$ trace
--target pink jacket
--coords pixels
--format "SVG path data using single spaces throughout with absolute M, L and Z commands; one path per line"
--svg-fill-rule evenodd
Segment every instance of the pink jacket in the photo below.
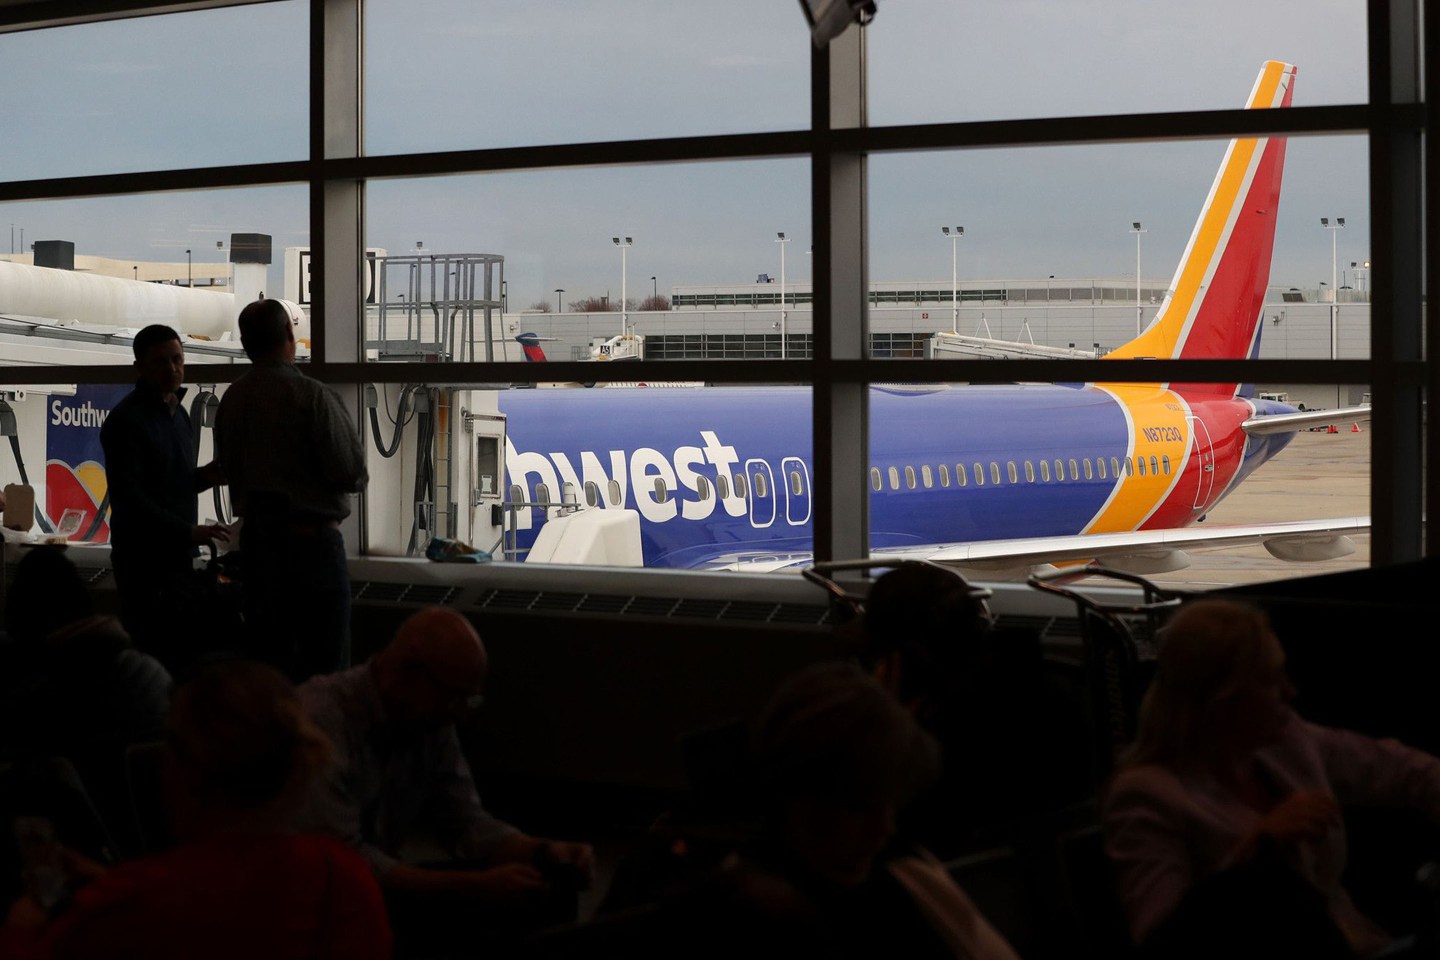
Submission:
M 1120 894 L 1135 942 L 1141 942 L 1173 911 L 1193 882 L 1228 867 L 1243 839 L 1256 827 L 1262 815 L 1201 771 L 1178 774 L 1154 764 L 1124 769 L 1117 774 L 1102 803 L 1107 855 L 1115 866 Z M 1352 732 L 1318 726 L 1292 715 L 1279 741 L 1256 752 L 1262 770 L 1279 791 L 1325 790 L 1343 804 L 1397 806 L 1420 810 L 1440 822 L 1440 759 L 1390 739 L 1375 739 Z M 1358 911 L 1340 884 L 1346 856 L 1344 824 L 1337 824 L 1320 839 L 1301 844 L 1293 863 L 1329 900 L 1331 916 L 1360 954 L 1367 955 L 1390 939 L 1386 933 Z

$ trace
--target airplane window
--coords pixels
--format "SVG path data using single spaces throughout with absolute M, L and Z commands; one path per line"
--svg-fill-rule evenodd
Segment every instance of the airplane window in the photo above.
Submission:
M 1167 475 L 1171 473 L 1170 459 L 1167 455 L 1162 457 L 1163 472 Z
M 916 474 L 913 466 L 906 465 L 905 470 L 906 489 L 915 489 L 916 485 Z
M 1063 462 L 1057 458 L 1054 462 L 1054 473 L 1057 481 L 1064 481 L 1066 478 Z
M 1072 458 L 1068 461 L 1069 465 L 1069 475 L 1071 479 L 1076 480 L 1080 479 L 1080 472 L 1078 464 L 1076 460 Z
M 1142 477 L 1146 475 L 1146 471 L 1145 462 L 1143 457 L 1135 457 L 1138 475 Z
M 1034 483 L 1036 479 L 1035 471 L 1033 462 L 1028 460 L 1024 463 L 1026 479 L 1028 483 Z
M 697 491 L 699 500 L 706 501 L 710 498 L 710 485 L 707 477 L 701 476 L 697 476 Z
M 1127 477 L 1134 476 L 1134 468 L 1132 460 L 1128 457 L 1123 460 L 1124 468 L 1124 472 Z
M 898 470 L 893 466 L 888 469 L 889 481 L 891 490 L 897 490 L 900 488 L 899 475 Z
M 622 506 L 622 497 L 621 488 L 618 480 L 610 480 L 608 484 L 611 506 Z
M 587 506 L 594 507 L 599 506 L 601 498 L 598 484 L 593 481 L 586 481 L 584 485 Z
M 561 493 L 561 503 L 571 503 L 576 502 L 576 489 L 574 484 L 567 481 L 562 484 Z
M 1017 466 L 1014 461 L 1007 461 L 1006 468 L 1008 478 L 1008 482 L 1013 484 L 1018 482 L 1018 475 Z
M 985 482 L 985 474 L 982 464 L 978 463 L 974 463 L 974 472 L 977 486 L 983 486 Z
M 654 479 L 655 501 L 662 504 L 668 502 L 668 488 L 662 478 L 657 477 Z
M 950 487 L 950 475 L 948 465 L 941 463 L 938 468 L 941 487 Z
M 536 488 L 535 497 L 537 504 L 547 505 L 551 502 L 548 487 L 545 483 L 539 483 Z
M 1152 455 L 1150 458 L 1150 467 L 1152 475 L 1158 476 L 1160 472 L 1157 457 Z
M 803 479 L 801 475 L 798 471 L 790 471 L 790 481 L 791 491 L 793 495 L 798 496 L 802 495 L 804 491 L 803 484 Z
M 1094 478 L 1094 474 L 1092 462 L 1090 458 L 1085 458 L 1083 462 L 1084 468 L 1085 479 L 1089 480 Z
M 883 482 L 880 470 L 876 467 L 872 467 L 870 472 L 872 490 L 879 492 L 883 487 Z
M 1046 482 L 1047 483 L 1051 481 L 1051 474 L 1049 462 L 1042 459 L 1040 462 L 1040 473 L 1042 482 Z
M 525 502 L 528 498 L 524 490 L 519 484 L 510 486 L 510 494 L 509 498 L 512 503 L 520 503 Z
M 767 494 L 766 484 L 764 475 L 757 471 L 753 476 L 753 489 L 756 498 L 765 498 Z
M 933 473 L 931 465 L 922 465 L 921 472 L 921 477 L 923 485 L 927 490 L 933 487 Z
M 746 498 L 746 488 L 745 475 L 737 473 L 733 475 L 733 486 L 736 497 Z
M 1122 469 L 1118 458 L 1112 457 L 1111 460 L 1111 471 L 1115 478 L 1120 478 L 1122 473 Z
M 1107 479 L 1106 464 L 1104 457 L 1096 457 L 1096 467 L 1099 479 Z
M 1001 480 L 1000 468 L 997 462 L 992 461 L 990 464 L 992 482 L 995 484 L 999 484 Z
M 966 468 L 963 464 L 957 463 L 955 468 L 956 484 L 962 487 L 967 485 L 968 479 Z

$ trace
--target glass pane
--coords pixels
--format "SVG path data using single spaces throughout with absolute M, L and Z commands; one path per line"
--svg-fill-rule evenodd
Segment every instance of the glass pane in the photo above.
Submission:
M 121 20 L 0 35 L 0 59 L 9 81 L 0 88 L 0 115 L 6 119 L 0 140 L 0 180 L 18 180 L 302 159 L 308 153 L 308 3 L 288 1 Z
M 810 39 L 802 11 L 794 5 L 764 0 L 734 0 L 721 4 L 680 4 L 655 0 L 616 0 L 602 4 L 579 4 L 545 0 L 368 0 L 366 7 L 366 150 L 372 154 L 465 149 L 808 128 Z
M 880 155 L 871 157 L 871 355 L 896 357 L 896 338 L 914 338 L 916 355 L 943 357 L 1039 357 L 1102 354 L 1125 347 L 1162 312 L 1177 328 L 1196 304 L 1218 316 L 1265 316 L 1258 356 L 1267 359 L 1329 358 L 1333 326 L 1339 358 L 1366 358 L 1369 350 L 1369 206 L 1366 140 L 1358 137 L 1290 138 L 1283 153 L 1278 199 L 1243 179 L 1244 167 L 1226 167 L 1235 203 L 1206 205 L 1229 145 L 1223 141 Z M 1249 330 L 1238 333 L 1222 355 L 1239 359 L 1249 354 Z M 949 211 L 936 215 L 934 197 L 953 195 L 955 183 L 968 185 Z M 1127 349 L 1134 356 L 1168 355 L 1168 340 Z M 1260 263 L 1273 235 L 1268 274 L 1251 266 Z M 1237 208 L 1245 213 L 1229 228 L 1229 212 Z
M 1233 108 L 1264 61 L 1282 54 L 1298 67 L 1307 105 L 1364 102 L 1367 95 L 1366 5 L 1358 0 L 1338 0 L 1303 16 L 1287 0 L 1226 0 L 1202 5 L 1154 3 L 1146 0 L 1091 0 L 1066 4 L 1022 3 L 958 4 L 944 0 L 911 0 L 884 5 L 867 31 L 872 122 L 879 125 Z M 1239 92 L 1232 91 L 1230 77 L 1238 77 Z
M 1029 538 L 1068 538 L 1090 533 L 1134 535 L 1134 543 L 1098 555 L 1099 560 L 1165 583 L 1192 588 L 1363 568 L 1368 562 L 1369 527 L 1355 527 L 1350 518 L 1369 516 L 1369 411 L 1362 408 L 1318 414 L 1284 432 L 1247 432 L 1240 424 L 1282 414 L 1299 414 L 1299 390 L 1317 405 L 1338 393 L 1335 386 L 1295 387 L 1288 402 L 1260 398 L 1274 392 L 1265 385 L 1246 385 L 1239 400 L 1223 384 L 1217 391 L 1190 384 L 1163 390 L 1159 384 L 1051 385 L 1034 383 L 996 386 L 872 387 L 870 414 L 872 467 L 958 455 L 975 459 L 975 484 L 953 488 L 892 486 L 870 492 L 871 552 L 904 546 L 953 563 L 982 549 L 995 552 L 967 575 L 991 579 L 1009 561 L 1019 576 L 1048 559 Z M 1202 536 L 1247 527 L 1240 546 L 1212 547 L 1200 541 L 1167 548 L 1144 539 L 1155 529 Z M 1317 530 L 1281 530 L 1276 524 L 1316 522 L 1342 527 L 1333 537 L 1323 534 L 1304 544 L 1294 538 Z M 1086 472 L 1071 467 L 1094 457 L 1135 465 L 1134 471 Z M 1364 398 L 1357 384 L 1337 388 L 1342 397 Z M 1273 556 L 1261 540 L 1280 536 Z
M 808 165 L 799 159 L 610 169 L 575 170 L 374 182 L 368 187 L 366 244 L 375 258 L 376 301 L 370 310 L 367 341 L 373 359 L 405 359 L 424 354 L 456 359 L 609 360 L 640 356 L 652 359 L 780 357 L 782 324 L 793 356 L 809 355 L 809 180 Z M 768 293 L 769 300 L 725 307 L 679 302 L 684 291 L 730 289 L 753 277 L 743 289 Z M 797 311 L 789 286 L 803 276 L 808 301 Z M 484 331 L 488 322 L 493 338 L 487 356 Z M 779 305 L 782 290 L 788 306 L 783 317 Z

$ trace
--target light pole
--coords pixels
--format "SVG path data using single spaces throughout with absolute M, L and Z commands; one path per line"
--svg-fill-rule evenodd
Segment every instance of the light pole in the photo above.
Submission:
M 948 226 L 942 226 L 942 235 L 949 238 L 952 244 L 952 333 L 958 334 L 958 241 L 964 234 L 964 226 L 956 226 L 953 234 Z
M 653 301 L 658 299 L 658 292 L 657 277 L 652 275 L 651 279 L 652 281 L 652 309 L 654 306 Z
M 187 288 L 193 287 L 192 253 L 191 249 L 186 249 L 187 259 Z
M 780 359 L 785 359 L 787 354 L 786 347 L 786 323 L 787 319 L 785 305 L 785 246 L 789 241 L 784 232 L 778 232 L 776 242 L 780 247 Z
M 625 336 L 628 331 L 628 316 L 626 300 L 626 256 L 628 248 L 633 245 L 632 237 L 623 237 L 623 243 L 620 237 L 612 237 L 612 243 L 620 248 L 622 264 L 622 292 L 621 301 L 622 323 L 621 335 Z
M 1137 256 L 1136 279 L 1137 327 L 1137 338 L 1141 333 L 1143 321 L 1143 310 L 1141 296 L 1141 234 L 1149 232 L 1141 226 L 1141 222 L 1133 221 L 1131 232 L 1136 235 L 1136 246 Z
M 1332 233 L 1332 265 L 1330 322 L 1331 342 L 1330 356 L 1332 360 L 1338 359 L 1338 291 L 1336 284 L 1338 241 L 1338 230 L 1345 228 L 1345 218 L 1337 218 L 1332 225 L 1328 217 L 1319 218 L 1323 227 Z M 1340 406 L 1340 385 L 1336 384 L 1337 395 L 1336 406 Z
M 564 288 L 556 288 L 554 292 L 557 294 L 557 313 L 562 312 L 562 296 L 564 292 Z

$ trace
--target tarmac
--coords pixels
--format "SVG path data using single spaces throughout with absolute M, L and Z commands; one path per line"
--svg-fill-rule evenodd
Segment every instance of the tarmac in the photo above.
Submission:
M 1256 471 L 1210 512 L 1205 524 L 1243 524 L 1312 519 L 1370 516 L 1370 437 L 1367 424 L 1336 423 L 1337 432 L 1303 431 L 1283 451 Z M 1222 586 L 1318 575 L 1366 568 L 1369 564 L 1370 534 L 1352 536 L 1357 552 L 1340 559 L 1300 563 L 1275 559 L 1261 546 L 1188 552 L 1193 565 L 1171 573 L 1146 575 L 1155 584 L 1186 590 L 1202 590 Z

